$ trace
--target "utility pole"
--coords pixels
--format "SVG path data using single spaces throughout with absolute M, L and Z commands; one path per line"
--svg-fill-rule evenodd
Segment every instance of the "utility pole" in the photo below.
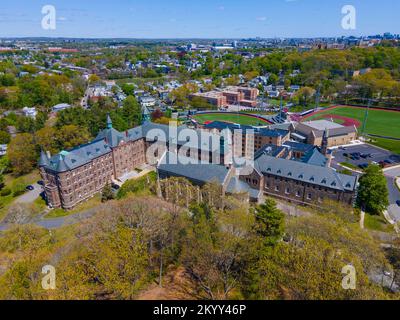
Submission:
M 320 91 L 321 85 L 319 85 L 316 95 L 316 103 L 315 101 L 316 105 L 316 109 L 320 108 L 319 107 L 320 99 Z
M 371 99 L 369 99 L 368 102 L 367 108 L 365 114 L 362 130 L 362 135 L 364 135 L 366 128 L 366 126 L 369 114 L 369 110 L 371 106 Z

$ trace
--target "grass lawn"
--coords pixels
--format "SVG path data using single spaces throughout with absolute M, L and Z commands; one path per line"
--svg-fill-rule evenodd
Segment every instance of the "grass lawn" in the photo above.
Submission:
M 400 138 L 400 112 L 395 112 L 380 110 L 370 109 L 368 119 L 366 127 L 366 133 L 373 134 L 388 136 L 393 137 Z M 319 119 L 323 118 L 323 116 L 336 115 L 342 116 L 358 120 L 362 124 L 364 120 L 365 114 L 365 109 L 360 108 L 348 107 L 340 107 L 333 109 L 324 111 L 306 119 L 307 121 Z
M 13 197 L 13 193 L 18 190 L 25 190 L 26 186 L 30 185 L 35 183 L 41 179 L 39 172 L 36 170 L 28 174 L 20 177 L 15 177 L 10 174 L 6 174 L 4 177 L 5 188 L 4 186 L 3 190 L 8 188 L 11 192 L 9 195 L 3 196 L 0 195 L 0 222 L 7 213 L 10 206 L 14 201 L 17 197 Z M 36 200 L 34 204 L 36 205 Z
M 361 171 L 361 169 L 354 165 L 348 162 L 343 162 L 339 164 L 345 167 L 349 168 L 353 170 L 356 170 Z
M 73 209 L 74 210 L 67 211 L 63 209 L 54 209 L 49 212 L 45 217 L 46 219 L 50 219 L 55 218 L 64 217 L 79 213 L 93 208 L 97 206 L 101 205 L 101 195 L 97 193 L 94 197 L 80 204 Z
M 35 183 L 41 179 L 39 172 L 36 170 L 26 175 L 19 177 L 15 177 L 10 174 L 8 174 L 4 176 L 4 180 L 6 187 L 13 189 L 13 187 L 19 184 L 23 184 L 27 186 Z
M 365 215 L 364 225 L 366 229 L 383 232 L 386 232 L 390 233 L 394 232 L 394 231 L 393 227 L 389 224 L 387 222 L 382 216 L 372 215 L 371 215 L 367 213 Z
M 215 113 L 213 114 L 203 114 L 195 115 L 193 118 L 197 121 L 201 123 L 203 123 L 209 121 L 223 121 L 227 122 L 236 123 L 243 125 L 264 126 L 269 124 L 267 121 L 242 114 L 219 113 Z
M 400 154 L 400 141 L 388 139 L 378 138 L 371 138 L 373 139 L 370 143 L 374 145 L 390 151 L 396 154 Z

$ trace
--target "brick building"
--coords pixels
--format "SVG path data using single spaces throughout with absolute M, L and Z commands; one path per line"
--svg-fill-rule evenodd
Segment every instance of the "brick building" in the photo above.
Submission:
M 240 141 L 225 141 L 218 130 L 212 132 L 201 130 L 191 130 L 184 126 L 176 127 L 147 123 L 122 133 L 113 128 L 110 117 L 107 118 L 107 129 L 100 132 L 92 142 L 58 154 L 51 156 L 42 151 L 40 156 L 39 167 L 44 183 L 44 188 L 48 203 L 51 207 L 69 209 L 101 192 L 108 183 L 122 181 L 121 179 L 135 169 L 148 163 L 156 165 L 161 178 L 172 176 L 183 176 L 197 184 L 209 182 L 215 178 L 225 193 L 248 193 L 252 201 L 259 201 L 264 194 L 303 204 L 314 205 L 327 198 L 350 204 L 354 201 L 358 181 L 355 177 L 339 174 L 328 166 L 328 160 L 316 147 L 288 140 L 289 131 L 277 129 L 273 130 L 269 129 L 258 131 L 259 140 L 254 140 L 254 145 L 246 146 L 257 151 L 254 158 L 254 169 L 251 174 L 238 175 L 233 163 L 224 163 L 231 148 Z M 188 161 L 170 164 L 166 155 L 180 150 L 179 157 L 200 160 L 200 164 L 192 164 Z M 147 153 L 155 147 L 154 162 L 147 158 Z M 193 135 L 199 137 L 202 132 L 201 139 L 189 139 Z M 237 137 L 243 140 L 246 135 Z
M 220 91 L 213 91 L 202 93 L 197 93 L 190 95 L 190 99 L 200 98 L 204 100 L 208 103 L 218 108 L 226 107 L 229 105 L 240 105 L 250 107 L 257 107 L 257 98 L 259 94 L 259 90 L 255 88 L 240 87 L 234 86 L 230 86 Z
M 358 135 L 358 129 L 354 126 L 346 127 L 331 121 L 323 120 L 318 120 L 316 121 L 312 121 L 297 123 L 291 125 L 290 130 L 292 133 L 292 137 L 305 143 L 317 146 L 322 146 L 323 142 L 324 134 L 327 138 L 327 146 L 328 148 L 336 146 L 349 144 L 352 141 L 356 140 Z

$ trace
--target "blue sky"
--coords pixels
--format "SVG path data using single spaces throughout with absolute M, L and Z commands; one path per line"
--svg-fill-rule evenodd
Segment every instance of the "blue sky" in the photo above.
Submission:
M 55 37 L 98 37 L 105 38 L 112 37 L 145 38 L 224 38 L 261 37 L 308 37 L 354 35 L 367 35 L 387 32 L 400 33 L 400 20 L 397 16 L 400 11 L 400 1 L 396 0 L 249 0 L 109 0 L 45 0 L 0 0 L 0 37 L 42 36 Z M 341 28 L 342 6 L 352 4 L 357 9 L 357 30 L 348 31 Z M 57 30 L 43 30 L 41 26 L 42 15 L 41 10 L 44 5 L 54 5 L 57 11 Z

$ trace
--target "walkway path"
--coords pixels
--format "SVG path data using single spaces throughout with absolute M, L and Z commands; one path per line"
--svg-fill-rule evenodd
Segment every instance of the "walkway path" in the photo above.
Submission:
M 89 209 L 73 215 L 56 218 L 50 219 L 45 219 L 43 215 L 33 221 L 30 222 L 30 224 L 34 224 L 38 226 L 42 227 L 46 229 L 57 229 L 66 226 L 76 224 L 85 220 L 89 219 L 94 216 L 99 212 L 99 207 Z M 5 231 L 12 227 L 11 225 L 5 224 L 0 224 L 0 231 Z
M 36 183 L 32 185 L 34 188 L 34 190 L 27 192 L 22 195 L 15 200 L 15 203 L 31 203 L 35 201 L 40 195 L 43 191 L 42 186 L 40 186 L 40 185 Z
M 364 229 L 365 216 L 365 212 L 363 211 L 361 211 L 360 221 L 360 225 L 361 229 Z

